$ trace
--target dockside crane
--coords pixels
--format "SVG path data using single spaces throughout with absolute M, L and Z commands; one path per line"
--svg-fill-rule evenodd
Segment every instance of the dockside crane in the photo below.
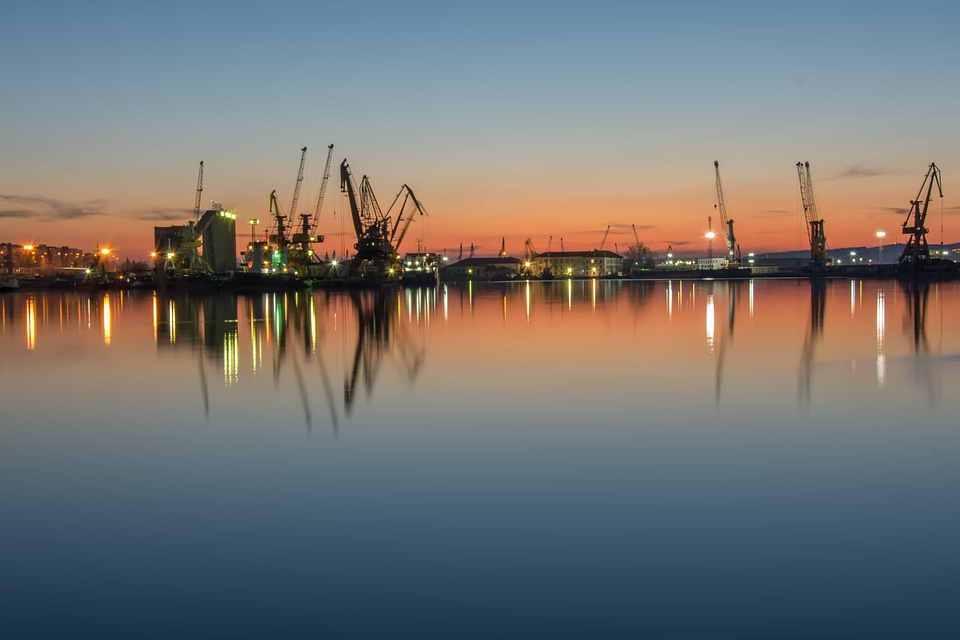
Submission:
M 198 221 L 200 216 L 201 196 L 203 188 L 203 170 L 204 162 L 200 161 L 198 174 L 197 187 L 194 210 L 194 220 Z
M 603 251 L 604 246 L 610 231 L 612 225 L 608 225 L 605 232 L 603 237 L 599 246 L 599 251 Z
M 932 264 L 926 234 L 930 230 L 925 227 L 926 218 L 935 182 L 940 198 L 943 198 L 940 174 L 940 170 L 935 163 L 931 163 L 917 196 L 911 203 L 911 208 L 902 226 L 902 232 L 910 236 L 899 259 L 900 266 L 908 269 L 915 270 L 923 269 Z
M 734 221 L 728 218 L 723 193 L 719 169 L 719 162 L 715 160 L 716 186 L 717 203 L 715 206 L 719 213 L 722 225 L 722 231 L 727 247 L 727 266 L 740 267 L 742 258 L 739 246 L 735 238 L 734 229 Z
M 341 191 L 347 195 L 357 240 L 355 245 L 356 253 L 350 265 L 350 275 L 354 277 L 372 277 L 399 276 L 399 263 L 395 249 L 391 243 L 392 233 L 389 226 L 389 219 L 382 213 L 367 176 L 363 176 L 359 186 L 356 185 L 347 160 L 345 158 L 340 166 L 341 182 Z
M 397 253 L 412 221 L 418 211 L 421 216 L 428 214 L 408 184 L 404 184 L 389 207 L 386 216 L 387 220 L 395 217 L 395 222 L 388 239 Z M 399 201 L 399 208 L 394 209 Z M 401 195 L 405 197 L 400 201 Z M 395 211 L 395 216 L 391 215 Z
M 826 239 L 824 232 L 824 221 L 819 217 L 815 201 L 809 162 L 802 163 L 798 161 L 796 165 L 798 172 L 799 183 L 811 252 L 811 266 L 820 267 L 827 265 Z
M 328 152 L 327 156 L 319 194 L 314 215 L 313 225 L 311 229 L 311 235 L 316 235 L 316 231 L 318 227 L 319 221 L 328 181 L 330 176 L 330 172 L 332 157 L 332 152 L 335 145 L 331 144 L 328 147 Z
M 292 202 L 289 211 L 289 215 L 293 216 L 297 215 L 297 208 L 300 191 L 304 176 L 305 154 L 306 156 L 307 147 L 301 149 L 302 153 L 299 168 L 298 175 L 295 186 Z

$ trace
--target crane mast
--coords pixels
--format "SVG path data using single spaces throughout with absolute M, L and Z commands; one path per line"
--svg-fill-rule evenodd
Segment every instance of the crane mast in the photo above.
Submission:
M 802 163 L 798 161 L 797 166 L 800 189 L 811 252 L 811 264 L 818 267 L 827 265 L 826 239 L 824 232 L 824 221 L 819 217 L 815 202 L 809 162 Z
M 929 249 L 926 234 L 929 230 L 925 226 L 925 221 L 935 182 L 941 199 L 943 197 L 940 174 L 940 170 L 935 163 L 931 163 L 917 196 L 911 203 L 911 208 L 902 226 L 902 232 L 910 236 L 899 260 L 900 265 L 914 269 L 921 268 L 925 264 L 929 264 L 930 260 Z
M 612 225 L 608 225 L 605 232 L 601 242 L 599 246 L 599 250 L 602 251 L 604 247 L 606 241 Z
M 199 220 L 200 210 L 203 179 L 203 161 L 200 161 L 195 202 L 194 210 L 195 216 L 195 220 Z
M 295 186 L 292 202 L 289 211 L 289 215 L 294 216 L 296 215 L 296 210 L 304 174 L 304 170 L 305 158 L 307 147 L 301 149 L 302 153 L 299 168 L 298 175 Z
M 715 205 L 720 215 L 722 226 L 722 231 L 727 248 L 727 259 L 728 265 L 740 266 L 742 258 L 739 247 L 734 234 L 734 221 L 728 218 L 719 170 L 719 162 L 715 160 L 716 186 L 717 204 Z
M 332 157 L 332 153 L 334 145 L 330 144 L 328 147 L 328 154 L 327 156 L 319 194 L 315 211 L 313 225 L 311 231 L 311 235 L 315 235 L 319 220 L 325 195 L 327 185 L 330 175 L 330 170 Z

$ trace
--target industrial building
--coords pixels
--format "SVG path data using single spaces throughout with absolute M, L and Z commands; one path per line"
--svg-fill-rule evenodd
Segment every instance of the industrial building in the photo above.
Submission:
M 551 275 L 555 277 L 592 277 L 615 276 L 621 274 L 623 267 L 623 257 L 616 253 L 606 250 L 590 250 L 586 251 L 550 251 L 531 256 L 529 260 L 524 266 L 527 273 L 532 276 L 541 277 L 545 275 Z
M 444 280 L 492 280 L 519 277 L 523 264 L 520 259 L 512 257 L 472 257 L 463 259 L 442 268 L 439 276 Z

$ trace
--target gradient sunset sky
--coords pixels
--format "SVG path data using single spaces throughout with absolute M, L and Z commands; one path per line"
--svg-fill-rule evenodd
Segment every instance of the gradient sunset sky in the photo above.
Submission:
M 682 2 L 318 2 L 12 2 L 6 3 L 0 27 L 0 241 L 113 247 L 122 257 L 145 258 L 152 248 L 154 226 L 186 222 L 192 214 L 199 161 L 205 161 L 204 208 L 212 198 L 238 213 L 239 246 L 248 236 L 247 218 L 266 220 L 271 189 L 286 210 L 292 197 L 301 147 L 309 147 L 299 212 L 314 212 L 328 143 L 334 143 L 334 163 L 320 226 L 329 251 L 354 244 L 350 225 L 336 167 L 346 156 L 356 177 L 368 175 L 384 210 L 407 182 L 430 214 L 413 225 L 400 251 L 413 251 L 419 238 L 430 251 L 476 245 L 478 255 L 494 255 L 504 236 L 508 253 L 520 255 L 529 236 L 538 250 L 555 249 L 596 249 L 611 224 L 605 249 L 633 243 L 632 224 L 654 252 L 706 253 L 707 216 L 715 217 L 714 160 L 719 160 L 727 206 L 744 253 L 807 247 L 795 162 L 809 161 L 829 247 L 873 245 L 881 228 L 892 243 L 932 161 L 942 168 L 945 198 L 931 204 L 930 243 L 960 239 L 960 133 L 959 6 L 949 2 Z

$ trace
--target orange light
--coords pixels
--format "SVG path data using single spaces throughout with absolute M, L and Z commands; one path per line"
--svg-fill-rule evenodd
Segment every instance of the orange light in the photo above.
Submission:
M 31 251 L 34 250 L 34 246 L 30 244 L 26 244 L 28 245 L 24 245 L 23 249 L 27 251 Z
M 107 248 L 104 248 L 100 250 L 100 253 L 103 255 L 109 255 L 111 252 L 111 250 Z

